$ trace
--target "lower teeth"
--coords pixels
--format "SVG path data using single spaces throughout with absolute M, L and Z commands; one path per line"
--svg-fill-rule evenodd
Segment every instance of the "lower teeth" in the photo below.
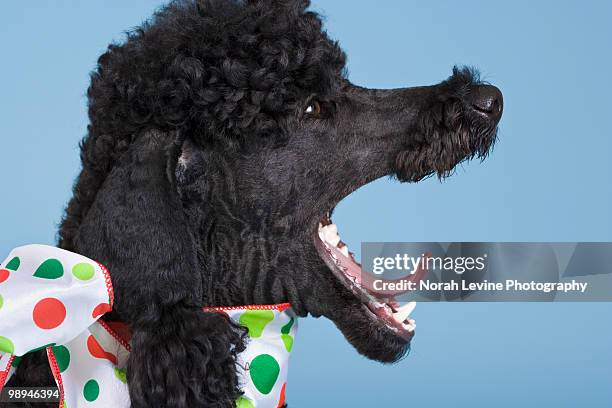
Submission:
M 347 245 L 341 242 L 336 225 L 331 222 L 325 225 L 319 222 L 318 229 L 318 233 L 319 237 L 324 244 L 338 249 L 345 257 L 349 258 L 349 250 Z M 411 332 L 415 330 L 416 326 L 415 320 L 409 318 L 410 313 L 414 310 L 417 302 L 410 302 L 394 311 L 387 303 L 382 304 L 386 310 L 392 317 L 395 321 L 402 325 L 403 328 Z M 381 304 L 377 304 L 375 305 L 380 306 Z

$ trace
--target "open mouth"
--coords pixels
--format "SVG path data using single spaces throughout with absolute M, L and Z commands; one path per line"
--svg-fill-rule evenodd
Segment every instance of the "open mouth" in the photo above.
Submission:
M 394 298 L 393 293 L 387 293 L 373 290 L 373 284 L 374 276 L 362 271 L 361 266 L 347 246 L 339 237 L 337 226 L 332 222 L 329 211 L 320 221 L 314 239 L 316 248 L 320 256 L 333 273 L 336 278 L 361 301 L 365 314 L 378 324 L 409 341 L 414 335 L 417 322 L 410 316 L 417 303 L 413 301 L 400 306 L 399 302 Z M 422 278 L 422 274 L 418 273 L 407 279 L 416 281 Z

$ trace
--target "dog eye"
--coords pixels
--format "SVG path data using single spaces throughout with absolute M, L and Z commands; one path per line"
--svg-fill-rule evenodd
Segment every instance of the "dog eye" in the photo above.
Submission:
M 311 100 L 305 109 L 304 114 L 316 117 L 320 116 L 322 112 L 322 108 L 320 102 L 316 100 Z

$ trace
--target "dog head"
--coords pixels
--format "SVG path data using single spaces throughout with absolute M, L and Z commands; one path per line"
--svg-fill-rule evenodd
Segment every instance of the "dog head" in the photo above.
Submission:
M 204 288 L 202 303 L 220 305 L 291 302 L 297 314 L 330 317 L 356 349 L 367 357 L 386 362 L 398 360 L 407 350 L 414 332 L 393 317 L 397 305 L 392 299 L 380 299 L 347 278 L 347 271 L 359 268 L 330 219 L 336 204 L 356 189 L 383 176 L 394 176 L 400 181 L 415 182 L 436 173 L 440 178 L 450 175 L 457 164 L 474 157 L 485 158 L 495 140 L 497 125 L 502 113 L 502 95 L 496 87 L 480 83 L 474 71 L 455 68 L 451 77 L 434 86 L 386 90 L 366 89 L 350 83 L 345 72 L 345 55 L 337 43 L 329 39 L 317 14 L 306 10 L 310 2 L 301 0 L 271 1 L 210 0 L 173 2 L 128 37 L 125 43 L 113 46 L 101 57 L 89 91 L 91 127 L 90 140 L 86 141 L 84 165 L 93 166 L 96 146 L 110 145 L 112 153 L 94 163 L 100 173 L 106 172 L 137 137 L 146 137 L 147 131 L 165 132 L 178 150 L 168 155 L 184 217 L 195 242 L 193 252 L 197 255 Z M 78 217 L 69 215 L 63 229 L 64 240 L 78 227 Z

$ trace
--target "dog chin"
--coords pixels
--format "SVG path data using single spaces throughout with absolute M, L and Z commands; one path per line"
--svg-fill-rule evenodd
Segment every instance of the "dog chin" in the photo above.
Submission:
M 345 307 L 340 316 L 335 316 L 332 320 L 348 341 L 359 353 L 370 359 L 385 363 L 391 363 L 396 362 L 402 358 L 409 350 L 412 337 L 404 337 L 391 330 L 385 325 L 370 317 L 362 304 L 356 303 L 349 306 Z

